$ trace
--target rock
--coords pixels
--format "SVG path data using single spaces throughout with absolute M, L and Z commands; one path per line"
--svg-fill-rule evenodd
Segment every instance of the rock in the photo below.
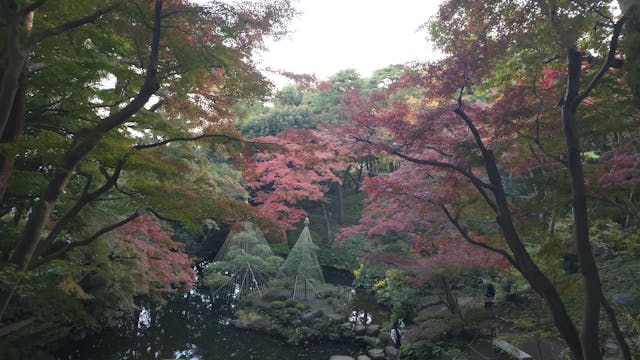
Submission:
M 312 319 L 316 318 L 322 315 L 322 312 L 319 310 L 313 310 L 315 311 L 310 311 L 302 313 L 301 315 L 301 319 L 304 321 L 308 321 Z
M 398 349 L 393 346 L 386 346 L 385 348 L 385 352 L 388 357 L 392 359 L 396 359 L 398 356 Z
M 328 359 L 331 360 L 354 360 L 354 358 L 350 356 L 342 355 L 333 355 Z
M 365 355 L 359 355 L 357 358 L 357 360 L 371 360 L 371 358 L 369 356 Z
M 373 348 L 375 349 L 370 349 L 368 352 L 368 356 L 373 360 L 385 359 L 385 353 L 383 349 L 377 348 Z
M 621 304 L 626 305 L 630 304 L 633 302 L 634 298 L 633 294 L 629 293 L 617 293 L 612 296 L 612 301 L 617 304 Z
M 380 330 L 380 326 L 378 325 L 369 325 L 369 326 L 367 329 L 367 335 L 374 337 L 377 337 L 379 334 Z
M 273 335 L 279 335 L 282 333 L 282 329 L 277 325 L 275 324 L 271 324 L 270 328 L 269 326 L 268 334 Z
M 605 345 L 606 353 L 612 355 L 617 354 L 619 351 L 619 346 L 615 343 L 610 341 L 606 341 L 608 342 Z
M 362 324 L 356 324 L 354 331 L 356 335 L 364 335 L 366 332 L 366 327 Z
M 253 321 L 252 328 L 253 328 L 260 331 L 268 331 L 271 327 L 271 322 L 266 319 L 262 318 L 258 318 Z
M 346 322 L 342 324 L 343 329 L 348 330 L 352 330 L 353 328 L 353 323 L 349 322 Z
M 250 321 L 249 321 L 246 319 L 234 319 L 229 322 L 234 326 L 234 327 L 242 329 L 246 329 L 250 327 Z
M 357 339 L 355 340 L 359 340 L 361 341 L 367 345 L 376 348 L 374 347 L 379 347 L 383 345 L 381 340 L 376 337 L 366 336 L 360 336 L 355 338 Z

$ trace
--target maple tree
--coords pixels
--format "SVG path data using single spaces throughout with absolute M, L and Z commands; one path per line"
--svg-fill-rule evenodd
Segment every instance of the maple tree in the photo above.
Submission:
M 277 137 L 269 137 L 257 138 L 253 140 L 273 144 L 273 151 L 256 153 L 253 165 L 245 171 L 246 184 L 253 192 L 252 200 L 259 208 L 263 215 L 280 223 L 285 230 L 293 229 L 295 224 L 307 214 L 305 210 L 295 205 L 304 200 L 318 200 L 322 198 L 330 183 L 340 183 L 341 179 L 336 174 L 340 171 L 346 169 L 349 164 L 349 150 L 343 146 L 333 135 L 325 131 L 298 129 L 291 129 L 282 133 Z
M 583 159 L 588 149 L 577 133 L 576 119 L 591 119 L 588 111 L 597 111 L 597 103 L 628 100 L 628 90 L 619 90 L 615 96 L 596 90 L 600 84 L 612 85 L 604 79 L 613 67 L 619 67 L 618 43 L 624 20 L 611 18 L 607 2 L 574 3 L 478 1 L 460 2 L 451 1 L 443 4 L 430 26 L 434 42 L 446 55 L 443 60 L 429 64 L 397 81 L 378 94 L 365 95 L 352 90 L 345 108 L 355 125 L 349 131 L 352 137 L 376 151 L 392 154 L 402 159 L 398 173 L 370 180 L 373 190 L 363 228 L 371 235 L 392 231 L 405 231 L 423 222 L 429 209 L 438 208 L 467 242 L 500 255 L 521 272 L 537 293 L 545 299 L 560 333 L 575 358 L 600 359 L 598 315 L 603 307 L 626 359 L 631 356 L 614 314 L 604 295 L 590 243 Z M 527 196 L 537 197 L 545 194 L 521 192 L 506 186 L 505 177 L 529 172 L 545 175 L 547 169 L 563 168 L 569 175 L 570 201 L 575 232 L 571 244 L 580 262 L 585 304 L 579 332 L 552 281 L 539 266 L 525 245 L 530 239 L 524 224 L 536 224 L 522 205 Z M 611 130 L 602 124 L 586 123 L 585 129 L 603 134 Z M 395 211 L 380 211 L 384 200 L 377 202 L 380 194 L 388 192 L 395 197 L 383 203 Z M 600 19 L 606 23 L 593 33 L 587 33 Z M 588 49 L 597 52 L 601 58 L 589 57 Z M 492 236 L 477 237 L 478 229 Z M 587 85 L 580 86 L 581 77 L 587 78 Z M 398 89 L 413 89 L 402 95 Z M 537 41 L 543 35 L 549 39 L 545 42 Z M 560 114 L 555 108 L 560 97 Z M 416 200 L 419 206 L 409 205 Z
M 265 36 L 280 37 L 294 12 L 287 1 L 267 1 L 231 5 L 224 2 L 209 2 L 205 7 L 186 1 L 156 1 L 87 1 L 83 2 L 7 1 L 2 4 L 0 28 L 4 40 L 0 54 L 1 81 L 2 169 L 0 187 L 2 215 L 2 306 L 0 318 L 10 325 L 18 325 L 39 313 L 27 277 L 60 296 L 51 278 L 68 270 L 95 269 L 110 279 L 123 279 L 119 300 L 131 302 L 134 296 L 145 295 L 159 300 L 162 294 L 191 284 L 189 261 L 147 215 L 199 229 L 205 219 L 234 222 L 256 217 L 255 211 L 245 203 L 239 173 L 228 166 L 243 150 L 240 135 L 229 122 L 238 99 L 265 96 L 269 85 L 251 60 L 254 49 L 262 47 Z M 132 259 L 126 266 L 118 266 L 104 249 L 115 244 Z M 60 289 L 68 292 L 78 288 L 69 279 Z M 136 268 L 137 280 L 121 274 Z M 110 295 L 102 292 L 93 303 L 108 299 Z M 86 256 L 93 249 L 103 249 L 93 257 Z M 64 322 L 51 319 L 52 323 L 65 327 Z M 75 262 L 85 256 L 86 264 Z

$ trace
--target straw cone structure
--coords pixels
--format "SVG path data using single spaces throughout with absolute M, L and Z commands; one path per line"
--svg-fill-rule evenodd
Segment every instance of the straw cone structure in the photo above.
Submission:
M 325 283 L 324 277 L 317 257 L 317 253 L 319 249 L 313 242 L 308 227 L 309 221 L 307 217 L 305 220 L 305 226 L 294 246 L 280 269 L 281 273 L 285 278 L 290 279 L 293 287 L 292 297 L 305 300 L 318 294 L 318 292 Z
M 223 245 L 211 264 L 207 267 L 208 273 L 204 282 L 209 285 L 213 295 L 219 297 L 225 297 L 241 301 L 256 295 L 260 295 L 264 292 L 267 282 L 277 274 L 279 267 L 284 260 L 280 257 L 274 255 L 261 230 L 254 224 L 246 222 L 242 224 L 245 230 L 241 232 L 229 234 Z

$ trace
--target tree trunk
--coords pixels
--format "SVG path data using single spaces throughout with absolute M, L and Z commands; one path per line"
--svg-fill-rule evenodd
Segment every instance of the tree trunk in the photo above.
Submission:
M 157 76 L 157 69 L 160 34 L 160 24 L 162 12 L 162 0 L 156 0 L 155 7 L 155 19 L 149 64 L 146 73 L 144 82 L 139 92 L 130 103 L 119 111 L 107 117 L 92 129 L 79 131 L 69 149 L 63 157 L 62 163 L 38 200 L 31 209 L 31 213 L 26 223 L 22 238 L 11 256 L 11 261 L 21 270 L 26 270 L 29 266 L 42 235 L 43 230 L 53 210 L 77 167 L 84 158 L 110 130 L 130 119 L 136 112 L 140 111 L 150 98 L 159 88 L 159 82 Z
M 328 214 L 326 210 L 326 207 L 323 202 L 320 202 L 321 207 L 325 224 L 326 229 L 327 239 L 326 243 L 329 244 L 333 241 L 332 240 L 331 226 Z
M 344 225 L 344 198 L 343 185 L 339 183 L 338 187 L 337 200 L 338 200 L 337 204 L 338 208 L 338 220 L 340 225 Z
M 555 325 L 576 359 L 583 359 L 581 342 L 576 328 L 564 305 L 562 300 L 552 283 L 540 269 L 529 255 L 516 230 L 496 162 L 492 152 L 485 149 L 483 153 L 487 173 L 491 183 L 494 187 L 493 192 L 495 197 L 498 216 L 497 222 L 501 229 L 506 242 L 510 249 L 518 265 L 518 269 L 536 292 L 544 298 L 551 312 Z
M 28 57 L 28 49 L 23 48 L 20 42 L 20 33 L 21 29 L 31 30 L 33 15 L 32 11 L 28 15 L 29 22 L 25 24 L 20 15 L 19 9 L 17 6 L 12 13 L 5 15 L 8 20 L 7 27 L 6 66 L 0 63 L 0 144 L 13 143 L 21 133 L 24 127 L 25 119 L 26 84 L 25 70 Z M 12 151 L 0 155 L 0 202 L 2 201 L 11 177 L 15 160 L 15 155 Z
M 599 334 L 600 302 L 602 290 L 597 267 L 589 241 L 589 226 L 587 210 L 586 191 L 583 172 L 580 146 L 576 125 L 576 112 L 577 112 L 581 70 L 581 53 L 574 49 L 568 49 L 568 73 L 567 88 L 562 107 L 562 123 L 568 160 L 567 165 L 571 181 L 573 214 L 574 220 L 574 233 L 577 251 L 583 277 L 585 290 L 585 303 L 581 337 L 582 347 L 585 359 L 601 359 Z

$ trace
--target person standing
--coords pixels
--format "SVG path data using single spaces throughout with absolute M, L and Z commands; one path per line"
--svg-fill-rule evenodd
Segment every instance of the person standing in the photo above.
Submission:
M 495 301 L 495 290 L 494 286 L 490 283 L 487 283 L 485 290 L 485 309 L 490 310 L 491 310 L 493 305 Z
M 394 347 L 397 349 L 400 348 L 402 335 L 400 329 L 400 325 L 398 320 L 395 320 L 391 328 L 390 333 L 390 337 Z

